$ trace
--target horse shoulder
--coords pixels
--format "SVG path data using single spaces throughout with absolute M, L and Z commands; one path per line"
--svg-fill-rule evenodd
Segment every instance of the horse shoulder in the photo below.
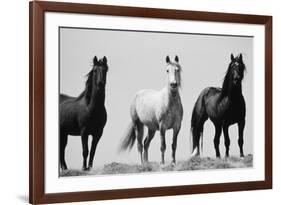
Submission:
M 105 106 L 102 106 L 101 110 L 100 108 L 99 116 L 99 120 L 100 124 L 102 127 L 105 126 L 105 125 L 107 121 L 107 112 Z
M 165 117 L 170 108 L 169 107 L 169 103 L 168 99 L 169 101 L 167 94 L 163 91 L 165 90 L 163 90 L 158 93 L 156 104 L 155 102 L 154 107 L 155 105 L 155 111 L 158 122 L 159 121 Z

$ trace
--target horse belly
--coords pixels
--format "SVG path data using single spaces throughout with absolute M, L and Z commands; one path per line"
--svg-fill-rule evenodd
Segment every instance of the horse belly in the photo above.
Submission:
M 70 119 L 64 119 L 60 124 L 60 128 L 61 132 L 68 133 L 66 134 L 77 136 L 75 135 L 80 135 L 80 129 L 78 123 L 75 119 L 74 119 L 68 118 Z

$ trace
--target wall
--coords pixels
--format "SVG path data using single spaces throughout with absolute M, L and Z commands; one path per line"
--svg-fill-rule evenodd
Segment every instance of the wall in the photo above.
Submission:
M 0 80 L 1 98 L 0 102 L 1 104 L 1 137 L 2 141 L 0 150 L 1 154 L 0 185 L 2 191 L 0 200 L 1 204 L 22 204 L 27 203 L 28 187 L 28 1 L 22 0 L 15 1 L 3 1 L 1 5 L 1 36 L 0 40 L 1 72 Z M 134 6 L 153 7 L 193 10 L 202 10 L 224 12 L 230 12 L 260 14 L 270 15 L 274 16 L 273 34 L 274 50 L 274 58 L 273 62 L 274 68 L 274 105 L 281 103 L 278 93 L 278 88 L 281 84 L 278 80 L 280 73 L 280 61 L 277 57 L 281 55 L 280 45 L 281 28 L 280 30 L 281 20 L 280 8 L 278 1 L 270 0 L 257 0 L 253 1 L 247 0 L 238 0 L 234 1 L 222 0 L 210 1 L 212 0 L 184 0 L 186 1 L 175 0 L 171 1 L 119 0 L 95 1 L 83 1 L 83 2 Z M 279 147 L 280 143 L 277 114 L 280 113 L 280 108 L 274 106 L 274 170 L 274 190 L 227 193 L 168 197 L 107 201 L 98 202 L 94 204 L 120 204 L 124 205 L 133 203 L 138 204 L 190 204 L 194 203 L 199 204 L 220 204 L 259 203 L 270 202 L 274 203 L 278 198 L 281 186 L 280 176 L 281 170 L 281 166 L 278 159 L 281 154 Z M 93 204 L 89 202 L 84 204 Z

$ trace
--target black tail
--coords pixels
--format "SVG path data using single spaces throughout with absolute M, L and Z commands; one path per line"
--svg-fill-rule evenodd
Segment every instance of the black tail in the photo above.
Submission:
M 124 151 L 128 149 L 131 150 L 135 142 L 136 138 L 136 133 L 135 128 L 136 126 L 134 122 L 131 122 L 128 127 L 124 137 L 122 141 L 120 146 L 119 151 Z
M 198 149 L 198 153 L 196 154 L 199 154 L 199 144 L 201 135 L 203 137 L 203 129 L 204 123 L 207 119 L 207 115 L 205 109 L 205 103 L 204 101 L 205 89 L 200 95 L 197 100 L 194 106 L 192 114 L 191 123 L 192 142 L 192 151 L 193 153 L 196 148 Z M 201 150 L 203 150 L 203 139 L 201 141 Z

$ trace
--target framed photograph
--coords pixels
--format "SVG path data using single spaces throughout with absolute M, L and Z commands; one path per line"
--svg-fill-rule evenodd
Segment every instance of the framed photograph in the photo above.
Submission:
M 262 189 L 270 189 L 272 185 L 272 17 L 268 16 L 145 8 L 34 1 L 30 5 L 30 180 L 30 204 L 128 198 Z

